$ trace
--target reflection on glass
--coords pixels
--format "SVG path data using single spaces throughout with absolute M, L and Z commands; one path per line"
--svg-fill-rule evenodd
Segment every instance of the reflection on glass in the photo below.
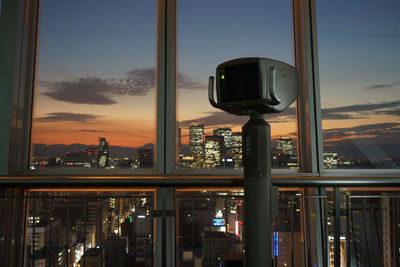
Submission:
M 400 83 L 399 79 L 400 63 L 400 54 L 397 50 L 400 46 L 400 37 L 399 16 L 400 2 L 395 0 L 383 1 L 339 1 L 317 1 L 318 48 L 320 73 L 324 147 L 324 156 L 325 168 L 329 169 L 342 168 L 373 168 L 398 169 L 400 165 Z
M 209 191 L 203 189 L 197 191 L 177 190 L 177 266 L 181 267 L 188 266 L 243 266 L 245 237 L 244 232 L 244 197 L 243 190 Z M 277 217 L 273 219 L 271 233 L 272 238 L 273 258 L 274 266 L 306 266 L 304 257 L 305 253 L 304 239 L 305 240 L 304 228 L 305 200 L 313 204 L 314 198 L 303 197 L 303 189 L 279 190 L 279 202 L 275 206 L 277 210 Z
M 340 232 L 340 266 L 390 266 L 397 260 L 398 243 L 400 216 L 400 208 L 399 210 L 400 199 L 399 195 L 400 189 L 391 187 L 390 189 L 384 188 L 347 188 L 340 191 L 340 201 L 343 203 L 340 218 L 341 223 Z M 328 204 L 329 214 L 327 219 L 328 229 L 328 237 L 329 247 L 328 251 L 329 261 L 333 264 L 334 258 L 335 210 L 333 189 L 327 189 Z
M 152 266 L 152 259 L 153 221 L 152 212 L 153 208 L 152 193 L 124 192 L 86 191 L 40 191 L 30 192 L 28 198 L 27 231 L 25 243 L 27 253 L 25 257 L 26 266 Z
M 156 1 L 119 1 L 111 4 L 107 1 L 81 1 L 75 0 L 58 2 L 43 0 L 40 4 L 40 10 L 34 103 L 32 128 L 31 169 L 46 168 L 68 168 L 77 167 L 85 169 L 125 169 L 152 168 L 154 160 L 155 126 L 155 69 Z
M 193 192 L 189 191 L 177 192 L 177 266 L 181 267 L 188 266 L 242 266 L 243 260 L 243 223 L 244 221 L 243 190 L 239 190 L 211 192 L 204 190 L 200 192 L 196 191 Z
M 273 58 L 293 65 L 292 24 L 291 1 L 260 1 L 256 0 L 246 1 L 201 1 L 183 0 L 179 2 L 178 27 L 178 61 L 177 88 L 178 104 L 177 108 L 176 153 L 177 169 L 212 169 L 219 168 L 242 169 L 242 141 L 241 128 L 249 118 L 248 116 L 234 116 L 213 108 L 208 102 L 207 89 L 208 77 L 215 74 L 217 65 L 230 59 L 242 57 L 264 57 Z M 284 113 L 267 115 L 265 119 L 271 124 L 272 148 L 273 168 L 297 168 L 298 164 L 297 149 L 297 131 L 296 110 L 295 103 Z

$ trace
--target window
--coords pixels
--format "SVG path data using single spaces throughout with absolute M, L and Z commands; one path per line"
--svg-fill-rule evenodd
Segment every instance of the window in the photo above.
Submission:
M 156 28 L 156 1 L 120 1 L 111 3 L 107 1 L 76 1 L 58 2 L 43 0 L 40 4 L 35 90 L 33 114 L 30 169 L 80 169 L 78 171 L 102 169 L 115 169 L 134 170 L 140 168 L 152 168 L 154 160 L 156 113 L 156 80 L 155 76 Z
M 213 108 L 208 101 L 208 76 L 215 75 L 216 65 L 234 58 L 245 57 L 267 57 L 276 59 L 293 65 L 292 15 L 291 10 L 291 1 L 260 1 L 256 0 L 248 1 L 200 1 L 180 0 L 178 4 L 178 37 L 177 60 L 178 64 L 177 79 L 177 98 L 176 153 L 177 169 L 242 169 L 241 127 L 249 120 L 249 116 L 234 116 Z M 271 126 L 273 168 L 297 168 L 298 164 L 297 155 L 297 132 L 296 105 L 294 104 L 286 111 L 280 114 L 264 116 Z
M 390 169 L 399 168 L 400 164 L 400 82 L 399 78 L 400 64 L 400 55 L 398 51 L 400 44 L 399 10 L 400 5 L 399 1 L 374 1 L 317 1 L 317 12 L 319 67 L 321 86 L 324 163 L 326 169 L 347 169 L 351 168 L 366 169 L 373 168 Z

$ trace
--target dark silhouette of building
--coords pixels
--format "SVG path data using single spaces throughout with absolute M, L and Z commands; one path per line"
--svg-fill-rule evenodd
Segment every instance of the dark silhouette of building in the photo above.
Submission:
M 153 155 L 154 157 L 153 149 L 139 149 L 137 153 L 137 157 L 138 166 L 141 168 L 152 168 L 153 166 Z

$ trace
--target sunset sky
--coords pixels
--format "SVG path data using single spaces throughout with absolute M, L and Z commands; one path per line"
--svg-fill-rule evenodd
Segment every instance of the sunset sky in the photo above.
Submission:
M 73 0 L 65 1 L 41 0 L 32 142 L 48 144 L 96 144 L 98 136 L 104 136 L 113 145 L 136 147 L 155 142 L 156 112 L 155 74 L 156 54 L 156 2 L 147 0 L 137 1 Z M 317 2 L 318 42 L 324 137 L 328 142 L 347 138 L 391 138 L 399 142 L 400 132 L 400 14 L 400 2 L 395 0 L 379 1 L 332 1 L 322 0 Z M 293 64 L 292 13 L 290 1 L 241 1 L 237 0 L 203 1 L 178 1 L 178 47 L 177 118 L 183 126 L 182 135 L 187 137 L 187 128 L 192 120 L 203 120 L 209 132 L 216 127 L 230 127 L 237 132 L 248 118 L 228 115 L 211 107 L 207 99 L 207 88 L 208 76 L 215 75 L 215 67 L 224 61 L 239 57 L 267 57 Z M 297 125 L 295 106 L 288 109 L 285 113 L 266 117 L 272 127 L 272 135 L 276 137 L 282 135 L 295 137 Z

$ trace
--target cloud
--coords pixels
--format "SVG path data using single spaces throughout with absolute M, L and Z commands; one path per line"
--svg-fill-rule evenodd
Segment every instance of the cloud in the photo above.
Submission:
M 118 103 L 112 99 L 109 94 L 112 88 L 111 84 L 104 80 L 99 78 L 93 77 L 88 78 L 81 78 L 77 80 L 73 81 L 62 81 L 50 83 L 46 83 L 46 87 L 51 90 L 49 92 L 45 92 L 44 95 L 56 100 L 66 102 L 77 104 L 89 104 L 108 105 Z
M 399 108 L 386 110 L 382 111 L 378 111 L 375 113 L 382 115 L 389 115 L 400 116 L 400 106 Z
M 396 100 L 398 101 L 375 103 L 371 103 L 354 105 L 339 107 L 324 109 L 322 109 L 322 118 L 325 120 L 333 120 L 354 119 L 358 119 L 365 118 L 366 115 L 376 114 L 383 115 L 399 115 L 397 110 L 400 108 L 400 100 Z
M 178 73 L 178 88 L 181 89 L 185 90 L 202 89 L 207 89 L 208 87 L 208 85 L 199 81 L 195 78 L 190 75 L 183 73 L 185 72 L 182 72 Z
M 249 116 L 235 116 L 223 111 L 216 111 L 214 112 L 210 112 L 205 116 L 189 120 L 181 121 L 180 125 L 184 127 L 188 127 L 192 121 L 204 121 L 206 127 L 214 126 L 216 127 L 223 126 L 242 126 L 249 120 Z M 296 113 L 296 108 L 290 107 L 285 111 L 281 113 L 277 113 L 269 114 L 265 115 L 265 120 L 270 123 L 275 123 L 295 121 L 296 119 L 295 115 Z
M 55 100 L 77 104 L 113 105 L 118 102 L 113 98 L 116 96 L 142 96 L 146 95 L 156 87 L 156 73 L 154 68 L 136 68 L 124 74 L 122 78 L 114 78 L 104 79 L 97 77 L 83 77 L 76 79 L 52 82 L 42 81 L 38 83 L 49 90 L 43 94 Z M 178 88 L 186 90 L 203 89 L 208 87 L 191 76 L 182 72 L 178 74 Z
M 323 137 L 326 141 L 333 140 L 342 139 L 347 137 L 356 138 L 376 138 L 390 140 L 392 141 L 400 138 L 400 123 L 379 123 L 381 124 L 360 125 L 360 126 L 345 128 L 337 128 L 333 129 L 323 130 Z
M 96 119 L 100 117 L 102 117 L 101 116 L 89 114 L 71 113 L 63 112 L 57 112 L 55 113 L 47 113 L 44 117 L 40 117 L 33 119 L 37 122 L 44 122 L 42 123 L 51 122 L 67 122 L 65 121 L 72 122 L 76 122 L 85 123 Z
M 108 132 L 110 131 L 100 130 L 95 130 L 87 129 L 78 130 L 81 132 L 85 132 L 96 133 L 101 133 Z
M 388 88 L 392 88 L 397 86 L 400 85 L 400 81 L 396 81 L 394 82 L 381 84 L 377 84 L 369 86 L 365 89 L 369 90 L 381 89 Z

